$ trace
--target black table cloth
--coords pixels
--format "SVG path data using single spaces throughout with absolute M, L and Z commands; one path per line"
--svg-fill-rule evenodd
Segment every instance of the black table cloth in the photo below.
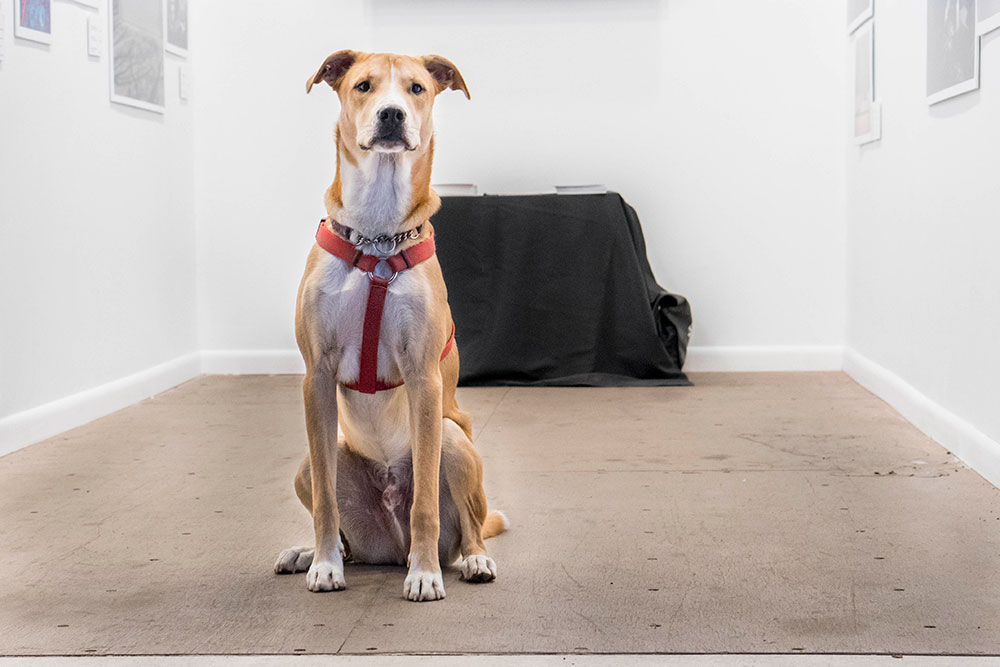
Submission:
M 469 196 L 443 197 L 441 210 L 432 218 L 438 255 L 448 292 L 461 358 L 460 385 L 618 386 L 690 384 L 682 370 L 691 322 L 690 306 L 684 297 L 667 292 L 656 283 L 647 259 L 644 238 L 636 212 L 616 193 L 582 195 Z

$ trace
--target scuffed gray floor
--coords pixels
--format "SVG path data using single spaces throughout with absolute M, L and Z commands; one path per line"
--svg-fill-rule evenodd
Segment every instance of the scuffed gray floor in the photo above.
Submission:
M 500 568 L 498 582 L 475 586 L 460 581 L 454 568 L 446 572 L 447 599 L 419 605 L 402 600 L 403 568 L 348 566 L 348 591 L 315 595 L 305 590 L 304 575 L 275 576 L 270 569 L 280 548 L 310 541 L 310 520 L 292 492 L 291 478 L 306 449 L 299 376 L 204 377 L 93 423 L 0 459 L 0 655 L 40 654 L 505 653 L 817 653 L 1000 654 L 1000 497 L 997 490 L 903 420 L 898 414 L 840 373 L 696 374 L 691 388 L 566 389 L 482 388 L 460 390 L 460 402 L 473 414 L 491 506 L 506 511 L 513 530 L 486 543 Z

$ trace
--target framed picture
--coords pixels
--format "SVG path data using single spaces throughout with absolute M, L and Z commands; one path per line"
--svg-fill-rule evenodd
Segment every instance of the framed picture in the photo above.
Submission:
M 166 50 L 173 54 L 186 57 L 188 49 L 188 0 L 166 0 Z
M 873 0 L 847 0 L 847 16 L 848 34 L 852 34 L 855 31 L 864 23 L 873 17 L 874 13 Z
M 51 45 L 51 0 L 13 0 L 15 10 L 14 17 L 14 33 L 16 37 Z
M 878 140 L 880 136 L 880 108 L 875 104 L 874 89 L 874 34 L 873 25 L 869 22 L 855 32 L 853 42 L 854 72 L 854 126 L 853 135 L 855 143 L 863 144 Z
M 165 112 L 164 55 L 164 21 L 163 0 L 110 0 L 109 8 L 111 101 L 160 113 Z
M 982 35 L 987 33 L 1000 27 L 1000 0 L 977 0 L 977 34 Z
M 980 41 L 976 32 L 976 0 L 927 0 L 927 31 L 926 92 L 928 104 L 934 104 L 979 87 Z

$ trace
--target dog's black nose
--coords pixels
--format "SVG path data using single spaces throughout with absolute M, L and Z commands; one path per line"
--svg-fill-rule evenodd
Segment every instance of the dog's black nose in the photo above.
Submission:
M 405 118 L 405 112 L 401 109 L 397 107 L 385 107 L 378 112 L 378 119 L 382 124 L 391 125 L 397 125 L 402 123 Z

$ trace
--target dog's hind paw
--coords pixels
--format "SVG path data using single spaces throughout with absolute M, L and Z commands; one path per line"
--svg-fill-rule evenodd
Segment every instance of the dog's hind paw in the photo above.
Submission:
M 315 592 L 344 590 L 346 587 L 346 583 L 343 570 L 343 565 L 338 565 L 331 562 L 314 562 L 309 568 L 307 575 L 307 586 L 308 590 Z
M 277 574 L 290 574 L 307 571 L 312 563 L 314 555 L 314 551 L 313 547 L 298 546 L 283 550 L 279 555 L 274 566 L 274 572 Z
M 484 554 L 474 554 L 466 557 L 461 564 L 461 575 L 463 579 L 471 583 L 481 583 L 495 580 L 497 575 L 496 565 L 493 559 Z

